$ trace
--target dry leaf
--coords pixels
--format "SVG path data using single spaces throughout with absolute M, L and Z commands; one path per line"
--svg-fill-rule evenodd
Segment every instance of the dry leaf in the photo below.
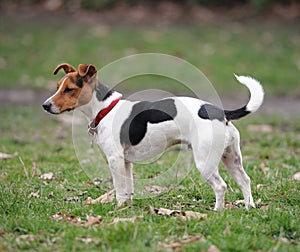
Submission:
M 300 181 L 300 172 L 298 172 L 296 173 L 292 176 L 292 179 Z
M 33 197 L 38 198 L 40 197 L 39 192 L 39 190 L 35 192 L 31 192 L 29 196 L 29 197 Z
M 263 184 L 257 184 L 256 186 L 257 190 L 258 190 L 264 186 Z
M 135 220 L 143 218 L 143 217 L 141 214 L 140 216 L 136 216 L 129 218 L 114 218 L 113 222 L 109 224 L 115 224 L 121 222 L 132 222 L 132 224 Z
M 40 176 L 41 179 L 48 180 L 52 180 L 53 176 L 53 173 L 51 172 L 47 173 L 45 173 L 41 175 Z
M 236 200 L 233 204 L 237 206 L 244 205 L 244 200 Z
M 145 186 L 145 192 L 150 193 L 148 192 L 155 194 L 160 194 L 166 191 L 167 189 L 166 187 L 156 186 L 158 185 L 154 185 L 150 186 Z
M 208 248 L 209 249 L 205 251 L 207 252 L 221 252 L 216 246 L 212 245 Z
M 77 237 L 76 239 L 77 241 L 81 241 L 86 244 L 95 243 L 97 245 L 99 244 L 101 240 L 98 238 L 82 237 Z
M 0 177 L 3 178 L 7 178 L 8 176 L 9 175 L 5 172 L 1 173 Z
M 57 220 L 63 219 L 65 217 L 63 213 L 61 212 L 59 212 L 57 213 L 53 215 L 52 214 L 52 219 Z
M 8 154 L 0 152 L 0 160 L 9 159 L 10 159 L 18 155 L 18 153 L 16 152 L 13 154 Z
M 158 245 L 160 248 L 167 249 L 174 249 L 182 247 L 183 245 L 190 244 L 190 243 L 200 241 L 200 240 L 204 242 L 206 240 L 198 234 L 194 235 L 196 236 L 188 236 L 178 241 L 175 241 L 169 244 L 159 242 Z
M 159 208 L 157 212 L 158 215 L 167 215 L 169 216 L 177 212 L 181 213 L 179 212 L 181 211 L 176 210 L 172 210 L 164 208 Z
M 66 218 L 68 222 L 79 225 L 83 224 L 82 223 L 82 221 L 80 217 L 78 217 L 71 215 L 73 216 L 69 216 Z
M 170 244 L 167 244 L 159 242 L 158 245 L 160 248 L 167 249 L 174 249 L 179 248 L 183 245 L 182 244 L 178 242 L 174 242 Z
M 86 221 L 84 225 L 86 227 L 88 227 L 95 224 L 99 224 L 101 222 L 102 218 L 99 214 L 98 216 L 94 217 L 95 216 L 88 216 L 86 217 Z
M 208 216 L 206 214 L 202 214 L 198 212 L 190 211 L 171 210 L 170 209 L 162 208 L 155 208 L 152 206 L 150 206 L 150 213 L 153 214 L 159 215 L 174 216 L 178 216 L 182 218 L 184 220 L 189 220 L 194 218 L 198 219 L 202 219 Z
M 95 217 L 93 216 L 88 216 L 87 215 L 86 220 L 82 220 L 80 217 L 74 216 L 67 216 L 61 212 L 55 213 L 57 214 L 52 215 L 52 219 L 57 220 L 64 220 L 73 224 L 78 225 L 83 225 L 84 227 L 88 227 L 95 224 L 99 224 L 103 218 L 99 215 Z
M 90 197 L 89 196 L 86 200 L 86 205 L 93 205 L 99 203 L 109 203 L 113 201 L 115 197 L 114 194 L 114 189 L 102 195 L 98 198 L 97 199 L 93 199 Z
M 16 238 L 16 241 L 18 244 L 26 242 L 30 243 L 34 242 L 36 238 L 35 235 L 29 234 L 25 234 L 27 235 L 21 235 Z
M 183 213 L 183 219 L 191 220 L 192 219 L 202 219 L 207 217 L 207 214 L 203 214 L 198 212 L 190 211 L 186 211 L 184 212 Z
M 247 129 L 249 129 L 247 130 L 253 132 L 268 133 L 273 132 L 273 127 L 269 125 L 264 124 L 258 125 L 250 125 L 252 124 L 248 125 Z
M 262 171 L 266 174 L 269 170 L 271 168 L 267 167 L 264 163 L 261 163 L 260 167 Z

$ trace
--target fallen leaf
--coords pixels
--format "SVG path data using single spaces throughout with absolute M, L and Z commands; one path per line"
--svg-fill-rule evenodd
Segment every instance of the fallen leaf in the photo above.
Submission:
M 72 216 L 69 216 L 66 218 L 68 222 L 78 225 L 84 224 L 83 223 L 83 222 L 80 217 L 71 215 Z
M 97 246 L 100 242 L 102 240 L 98 238 L 82 237 L 77 237 L 76 240 L 79 241 L 80 241 L 86 244 L 95 243 Z
M 167 244 L 159 242 L 158 245 L 160 248 L 167 249 L 174 249 L 179 248 L 183 245 L 179 242 L 174 242 L 170 244 Z
M 52 219 L 57 220 L 63 219 L 65 217 L 63 213 L 61 212 L 59 212 L 57 213 L 53 215 L 52 214 Z
M 99 224 L 101 222 L 102 218 L 99 214 L 98 216 L 94 217 L 95 216 L 88 216 L 86 217 L 86 221 L 84 225 L 86 227 L 88 227 L 95 224 Z
M 206 214 L 202 214 L 198 212 L 190 211 L 171 210 L 170 209 L 162 208 L 155 208 L 152 206 L 150 206 L 150 213 L 152 214 L 170 216 L 175 216 L 180 217 L 184 220 L 197 219 L 202 219 L 207 217 L 207 215 Z
M 35 192 L 31 192 L 29 196 L 29 197 L 33 197 L 38 198 L 40 197 L 39 192 L 39 190 Z
M 0 152 L 0 160 L 9 159 L 10 159 L 18 155 L 18 153 L 16 152 L 13 154 L 8 154 Z
M 255 205 L 260 206 L 262 203 L 262 201 L 260 197 L 255 203 Z
M 207 217 L 207 214 L 203 214 L 198 212 L 190 211 L 186 211 L 184 212 L 183 213 L 183 219 L 191 220 L 192 219 L 202 219 Z
M 71 216 L 67 216 L 61 212 L 55 213 L 57 214 L 52 215 L 52 219 L 57 220 L 63 220 L 70 223 L 81 226 L 88 227 L 95 224 L 99 224 L 101 222 L 102 218 L 100 215 L 96 216 L 97 217 L 87 215 L 86 220 L 82 220 L 80 217 L 72 215 Z
M 255 125 L 249 124 L 251 125 L 248 125 L 247 129 L 249 130 L 247 131 L 253 132 L 268 133 L 273 132 L 273 130 L 274 130 L 272 126 L 264 124 L 259 125 Z
M 40 176 L 41 179 L 48 180 L 52 180 L 53 178 L 53 173 L 51 172 L 47 173 L 45 173 L 41 175 Z
M 64 197 L 64 201 L 68 202 L 75 203 L 80 201 L 80 198 L 77 196 L 66 196 L 68 197 Z
M 221 252 L 215 245 L 211 245 L 206 251 L 207 252 Z
M 244 205 L 244 200 L 236 200 L 234 203 L 234 205 L 238 206 L 243 205 Z
M 112 223 L 109 224 L 115 224 L 121 222 L 130 222 L 132 223 L 138 219 L 144 218 L 143 217 L 141 214 L 140 216 L 136 216 L 129 218 L 118 218 L 120 217 L 114 218 L 114 219 Z
M 102 195 L 98 198 L 97 199 L 93 199 L 90 197 L 89 196 L 86 200 L 86 205 L 93 205 L 99 203 L 109 203 L 113 201 L 115 197 L 114 194 L 114 189 Z
M 267 167 L 264 163 L 261 163 L 260 167 L 262 171 L 266 174 L 269 170 L 271 168 Z
M 156 186 L 158 185 L 153 185 L 151 186 L 145 186 L 145 192 L 149 193 L 149 192 L 153 194 L 160 194 L 168 190 L 166 187 Z
M 26 242 L 31 243 L 35 241 L 36 237 L 36 236 L 31 234 L 27 234 L 25 235 L 21 235 L 16 238 L 16 241 L 18 244 Z
M 264 186 L 263 184 L 257 184 L 256 186 L 257 190 L 258 190 Z
M 198 234 L 194 235 L 196 236 L 188 236 L 183 238 L 183 239 L 172 242 L 168 244 L 169 243 L 165 243 L 159 242 L 158 245 L 159 247 L 165 249 L 175 249 L 180 248 L 185 245 L 191 243 L 200 241 L 205 242 L 206 240 Z
M 0 177 L 3 178 L 7 178 L 8 176 L 9 175 L 5 172 L 1 173 Z
M 292 176 L 292 179 L 300 181 L 300 172 L 298 172 L 296 173 Z
M 269 207 L 269 205 L 262 205 L 261 208 L 266 211 L 268 211 Z
M 157 212 L 158 215 L 167 215 L 169 216 L 177 212 L 180 213 L 180 211 L 176 210 L 172 210 L 164 208 L 159 208 Z

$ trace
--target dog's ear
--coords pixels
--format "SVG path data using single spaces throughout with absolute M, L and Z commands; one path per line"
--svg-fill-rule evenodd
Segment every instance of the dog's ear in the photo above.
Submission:
M 60 69 L 62 69 L 66 72 L 64 73 L 76 72 L 76 70 L 72 65 L 65 63 L 61 63 L 63 64 L 59 64 L 55 69 L 53 73 L 55 75 L 57 74 Z
M 90 78 L 95 74 L 97 73 L 97 70 L 95 66 L 91 64 L 79 64 L 78 68 L 78 72 L 81 77 L 89 79 Z

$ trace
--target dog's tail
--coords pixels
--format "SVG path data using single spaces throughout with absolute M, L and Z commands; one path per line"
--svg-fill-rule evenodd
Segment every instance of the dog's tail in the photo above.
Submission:
M 243 84 L 249 89 L 250 93 L 250 99 L 247 105 L 246 105 L 241 108 L 234 110 L 224 110 L 225 116 L 227 120 L 236 120 L 256 111 L 261 105 L 263 102 L 264 96 L 264 92 L 262 87 L 260 83 L 256 80 L 250 77 L 243 76 L 239 76 L 235 75 L 236 79 L 241 83 Z

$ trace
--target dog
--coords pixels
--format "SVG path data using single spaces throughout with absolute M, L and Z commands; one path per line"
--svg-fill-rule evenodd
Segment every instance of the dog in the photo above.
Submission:
M 132 163 L 148 160 L 163 152 L 168 148 L 176 144 L 186 144 L 191 147 L 196 166 L 206 181 L 211 185 L 216 197 L 214 210 L 222 210 L 224 206 L 224 198 L 227 186 L 218 171 L 218 165 L 221 160 L 238 185 L 243 193 L 245 208 L 255 207 L 250 186 L 251 180 L 243 168 L 239 132 L 231 122 L 256 111 L 263 104 L 264 94 L 262 86 L 258 81 L 250 77 L 240 76 L 235 76 L 239 82 L 245 85 L 249 90 L 251 95 L 247 105 L 235 110 L 224 110 L 207 102 L 191 97 L 171 97 L 152 102 L 148 101 L 132 101 L 121 99 L 122 95 L 104 85 L 98 80 L 96 67 L 91 64 L 79 64 L 78 69 L 69 64 L 64 63 L 57 66 L 54 72 L 55 76 L 62 68 L 66 75 L 57 83 L 57 91 L 41 105 L 45 111 L 54 114 L 58 114 L 78 108 L 89 118 L 88 132 L 92 135 L 96 135 L 97 143 L 105 155 L 110 169 L 116 194 L 116 199 L 119 207 L 127 201 L 132 201 L 133 193 L 133 180 Z

